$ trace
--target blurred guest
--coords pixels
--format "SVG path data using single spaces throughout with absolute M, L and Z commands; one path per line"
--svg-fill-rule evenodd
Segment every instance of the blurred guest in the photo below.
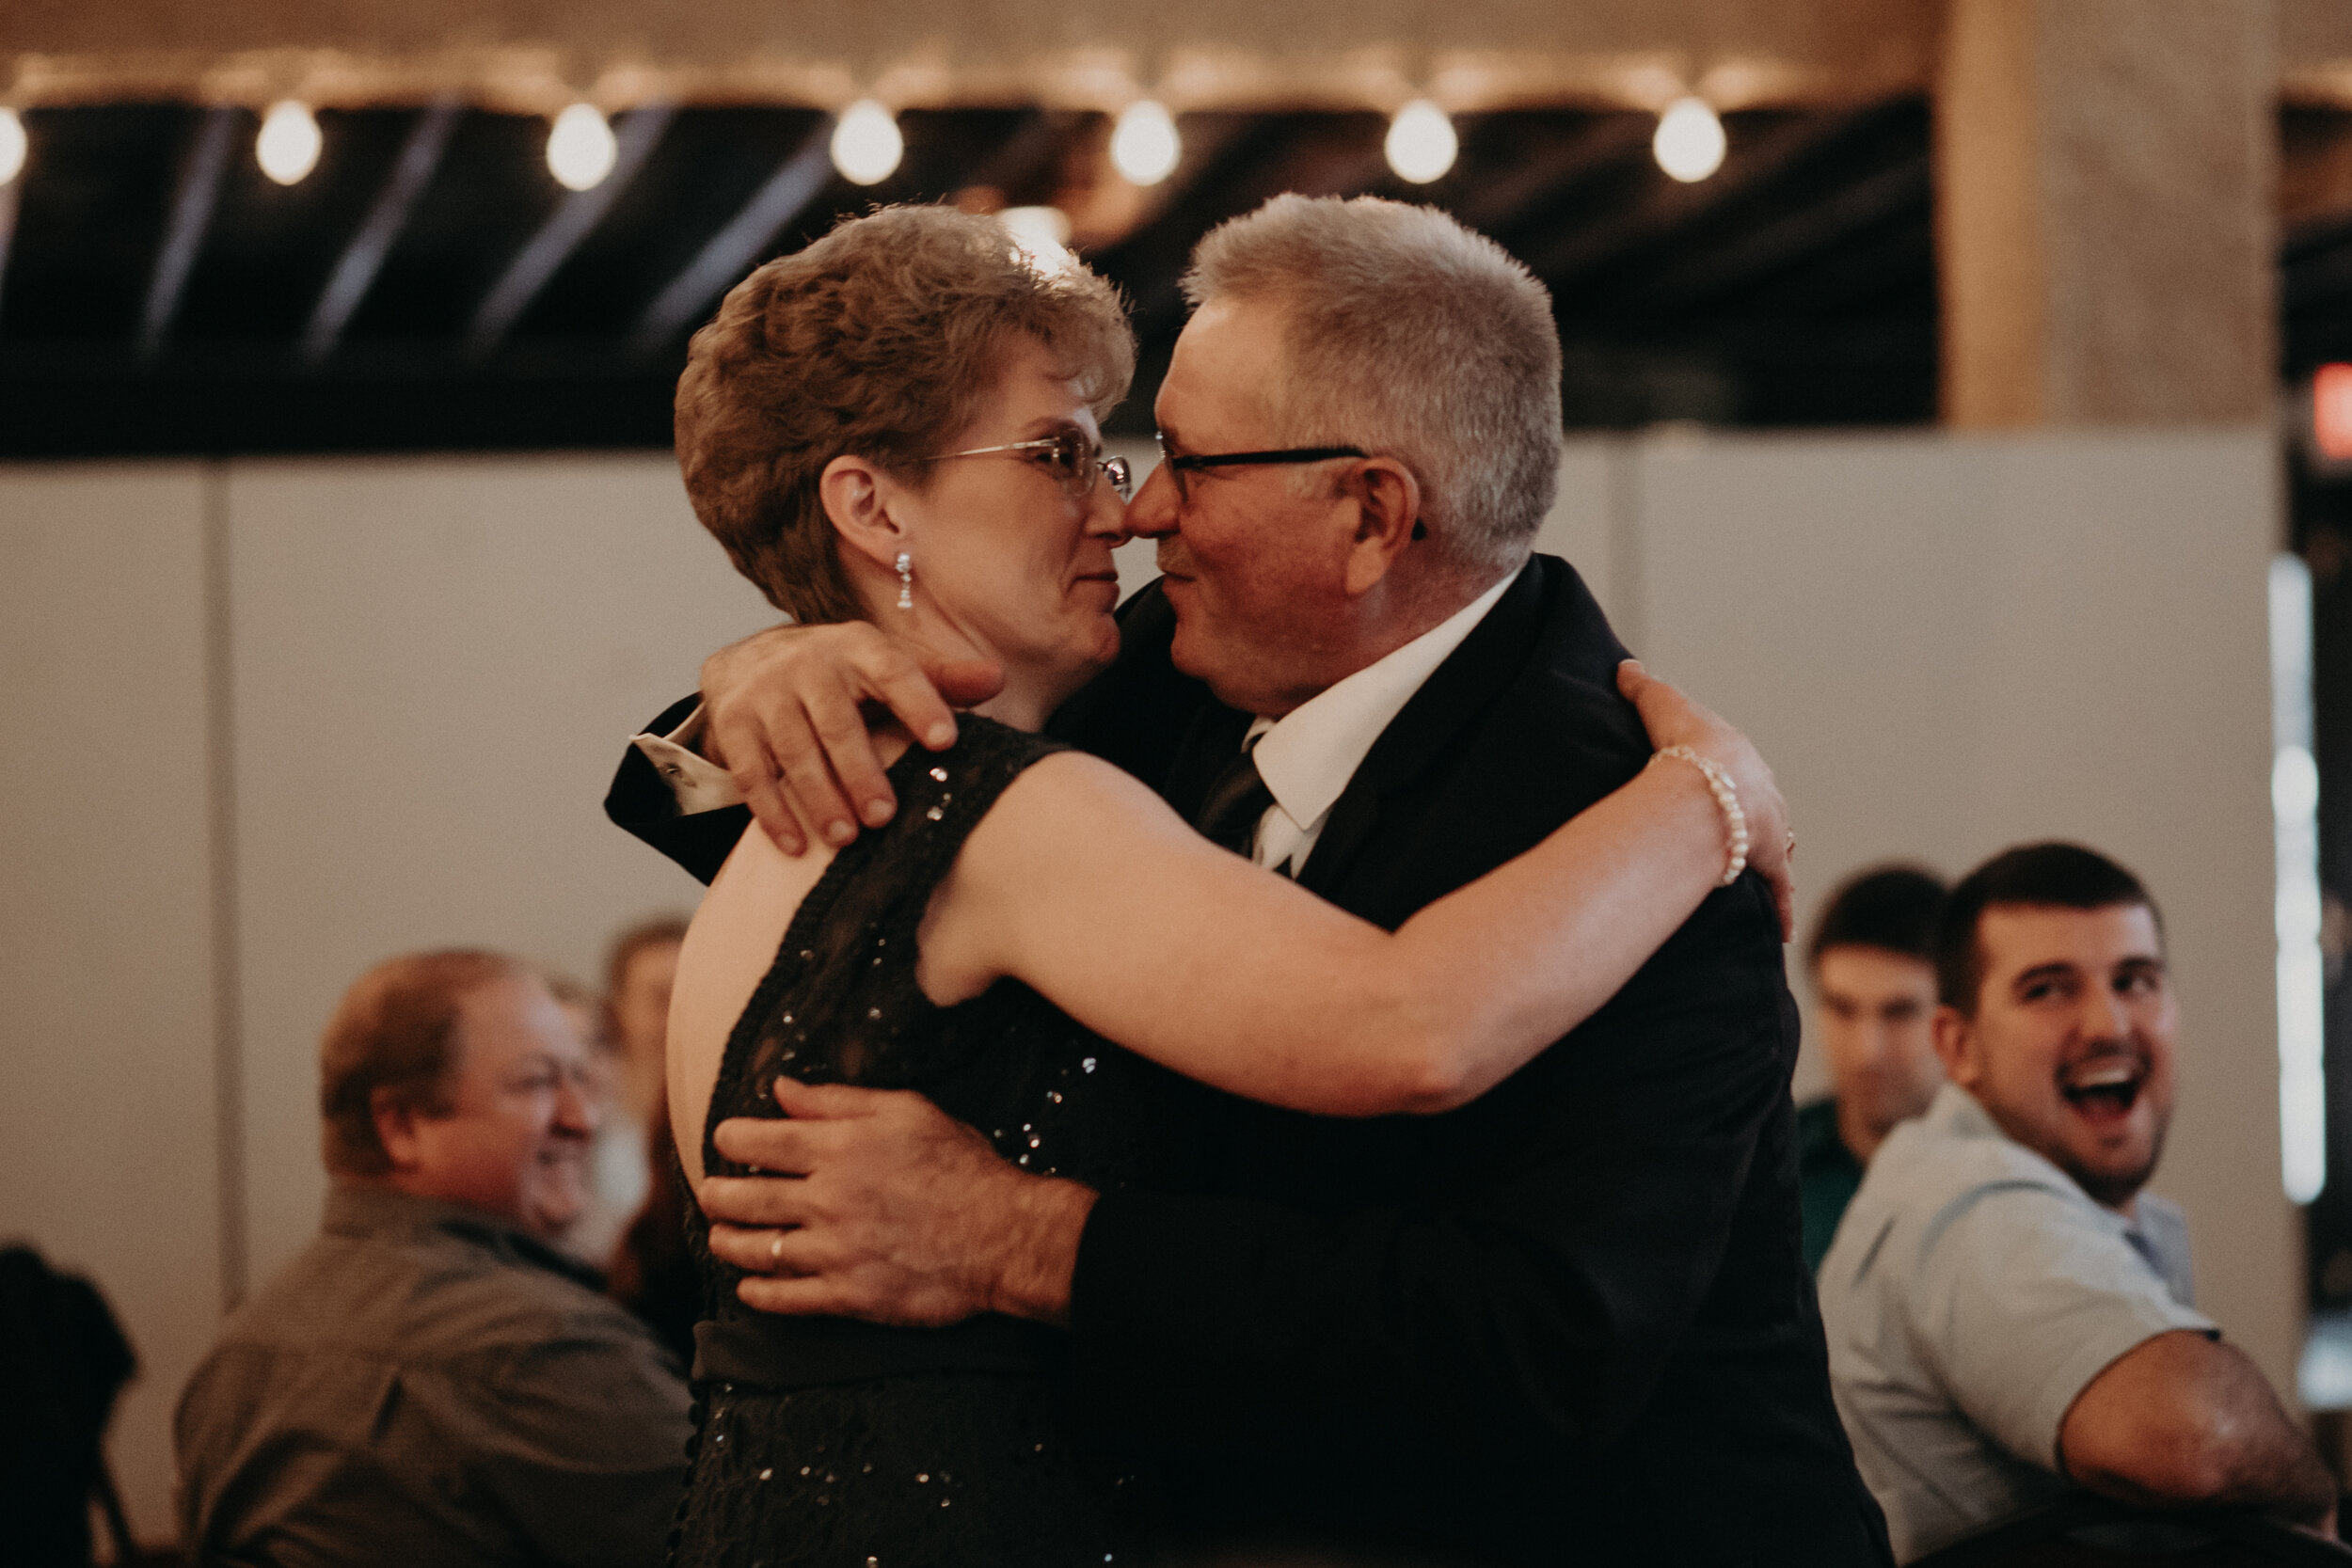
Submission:
M 664 1082 L 665 1044 L 671 993 L 688 922 L 675 915 L 649 919 L 622 932 L 613 942 L 607 961 L 606 992 L 614 1037 L 626 1072 L 624 1095 L 631 1115 L 642 1127 L 649 1123 Z
M 1855 875 L 1835 894 L 1816 927 L 1806 956 L 1820 1006 L 1819 1034 L 1827 1056 L 1834 1093 L 1798 1109 L 1801 1208 L 1805 1261 L 1816 1273 L 1869 1159 L 1895 1124 L 1922 1115 L 1945 1076 L 1931 1041 L 1936 983 L 1929 948 L 1935 911 L 1945 891 L 1937 878 L 1907 866 L 1883 866 Z
M 0 1246 L 0 1560 L 32 1568 L 93 1562 L 92 1513 L 107 1520 L 116 1562 L 127 1561 L 136 1551 L 104 1458 L 104 1438 L 119 1395 L 136 1371 L 136 1357 L 102 1294 L 86 1278 L 57 1271 L 28 1245 Z
M 685 1360 L 691 1363 L 693 1323 L 700 1315 L 702 1292 L 699 1271 L 687 1248 L 682 1194 L 671 1140 L 665 1076 L 669 1004 L 687 922 L 671 916 L 648 919 L 624 931 L 613 942 L 607 962 L 607 1010 L 622 1072 L 621 1115 L 600 1134 L 595 1168 L 599 1198 L 617 1203 L 627 1194 L 628 1220 L 606 1263 L 612 1275 L 612 1291 Z
M 603 1040 L 614 1084 L 608 1117 L 599 1126 L 590 1177 L 596 1199 L 627 1218 L 636 1216 L 646 1200 L 652 1177 L 647 1156 L 649 1131 L 666 1134 L 665 1119 L 655 1112 L 662 1095 L 668 1004 L 686 922 L 675 917 L 659 917 L 632 926 L 615 938 L 609 950 L 605 973 L 605 993 L 599 1006 Z
M 650 1125 L 645 1151 L 651 1177 L 646 1197 L 627 1227 L 612 1254 L 609 1285 L 611 1296 L 632 1311 L 686 1366 L 694 1358 L 694 1324 L 703 1314 L 702 1275 L 686 1241 L 684 1208 L 687 1198 L 671 1138 L 665 1095 L 658 1102 Z
M 343 997 L 322 1043 L 324 1158 L 333 1180 L 321 1235 L 232 1319 L 183 1393 L 176 1419 L 182 1520 L 188 1546 L 203 1563 L 651 1564 L 660 1561 L 683 1478 L 688 1397 L 677 1369 L 635 1319 L 597 1293 L 592 1275 L 549 1243 L 581 1209 L 592 1125 L 586 1048 L 536 972 L 517 960 L 484 952 L 441 952 L 395 958 L 364 974 Z
M 2327 1469 L 2250 1361 L 2193 1307 L 2185 1224 L 2178 1208 L 2141 1190 L 2156 1164 L 2173 1104 L 2176 1015 L 2158 913 L 2140 881 L 2110 860 L 2072 844 L 2036 844 L 1997 855 L 1955 887 L 1936 921 L 1934 1045 L 1949 1078 L 1920 1119 L 1896 1126 L 1873 1157 L 1820 1274 L 1835 1390 L 1863 1473 L 1886 1512 L 1899 1558 L 1909 1560 L 2078 1488 L 2146 1505 L 2228 1504 L 2266 1509 L 2300 1525 L 2332 1528 L 2334 1488 Z
M 609 1273 L 620 1238 L 644 1201 L 645 1187 L 641 1155 L 629 1148 L 630 1120 L 621 1108 L 627 1072 L 604 998 L 585 984 L 562 972 L 549 970 L 543 974 L 564 1015 L 588 1049 L 589 1071 L 586 1089 L 597 1128 L 592 1142 L 587 1194 L 580 1213 L 556 1238 L 560 1247 L 602 1273 Z

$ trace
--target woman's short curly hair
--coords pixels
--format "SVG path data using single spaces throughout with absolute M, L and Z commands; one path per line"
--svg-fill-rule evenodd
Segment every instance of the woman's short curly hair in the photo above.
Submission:
M 818 496 L 818 478 L 834 457 L 852 452 L 916 480 L 916 464 L 966 426 L 995 384 L 1009 343 L 1025 335 L 1046 345 L 1100 417 L 1125 396 L 1136 355 L 1121 303 L 1112 287 L 1083 268 L 1041 269 L 1017 249 L 1000 221 L 942 206 L 901 205 L 849 219 L 800 252 L 764 263 L 727 294 L 714 319 L 694 335 L 675 403 L 676 446 L 687 491 L 699 519 L 777 609 L 804 623 L 861 618 L 866 612 L 852 590 Z

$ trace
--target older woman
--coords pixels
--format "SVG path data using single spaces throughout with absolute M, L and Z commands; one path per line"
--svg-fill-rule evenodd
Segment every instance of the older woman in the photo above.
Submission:
M 1037 736 L 1046 717 L 1118 650 L 1112 547 L 1124 537 L 1117 474 L 1099 459 L 1098 416 L 1123 395 L 1133 352 L 1115 295 L 1085 271 L 1040 272 L 994 222 L 938 208 L 896 208 L 857 219 L 747 278 L 698 337 L 677 398 L 680 456 L 698 515 L 776 605 L 802 621 L 864 619 L 934 657 L 993 660 L 1006 684 L 943 753 L 887 737 L 898 818 L 845 848 L 788 858 L 761 832 L 745 832 L 689 931 L 672 1015 L 669 1067 L 677 1149 L 692 1184 L 725 1169 L 709 1133 L 724 1116 L 772 1115 L 775 1077 L 921 1090 L 1018 1163 L 1105 1187 L 1192 1181 L 1191 1151 L 1156 1136 L 1150 1111 L 1176 1074 L 1280 1106 L 1346 1117 L 1440 1111 L 1478 1097 L 1597 1008 L 1699 904 L 1726 866 L 1719 766 L 1695 755 L 1650 768 L 1520 858 L 1387 933 L 1207 842 L 1124 773 Z M 679 1546 L 685 1562 L 1099 1564 L 1120 1549 L 1121 1477 L 1074 1444 L 1065 1423 L 1054 1331 L 999 1317 L 930 1329 L 755 1314 L 736 1300 L 737 1272 L 714 1262 L 696 1366 L 708 1403 Z M 1653 692 L 1645 717 L 1744 763 L 1744 742 Z

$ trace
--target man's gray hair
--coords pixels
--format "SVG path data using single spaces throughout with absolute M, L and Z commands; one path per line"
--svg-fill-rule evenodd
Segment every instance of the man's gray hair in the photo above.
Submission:
M 1318 198 L 1284 194 L 1213 230 L 1198 246 L 1182 286 L 1194 307 L 1220 297 L 1277 302 L 1286 310 L 1286 373 L 1269 399 L 1285 445 L 1351 445 L 1404 462 L 1422 486 L 1422 517 L 1443 552 L 1469 566 L 1510 566 L 1523 559 L 1555 496 L 1562 438 L 1559 340 L 1546 287 L 1499 245 L 1439 211 L 1375 198 Z

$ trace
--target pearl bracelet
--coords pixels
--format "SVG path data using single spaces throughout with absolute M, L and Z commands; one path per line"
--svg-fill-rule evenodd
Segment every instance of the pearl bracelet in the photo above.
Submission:
M 1726 868 L 1716 885 L 1725 887 L 1734 883 L 1747 867 L 1750 842 L 1746 817 L 1729 776 L 1721 766 L 1685 744 L 1662 748 L 1654 754 L 1659 757 L 1674 757 L 1688 763 L 1699 769 L 1715 800 L 1724 825 L 1728 852 Z

